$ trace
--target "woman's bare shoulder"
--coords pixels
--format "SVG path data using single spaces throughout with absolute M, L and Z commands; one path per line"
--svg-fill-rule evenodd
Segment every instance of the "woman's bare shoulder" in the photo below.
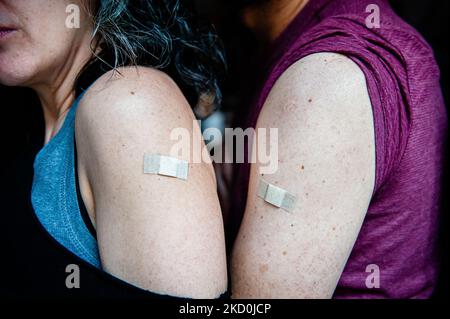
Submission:
M 190 105 L 177 85 L 170 76 L 163 72 L 152 68 L 139 66 L 137 67 L 123 67 L 113 71 L 109 71 L 98 79 L 89 89 L 80 102 L 79 111 L 77 111 L 77 115 L 81 120 L 86 119 L 92 120 L 106 118 L 110 121 L 114 121 L 133 114 L 140 115 L 146 118 L 156 113 L 159 121 L 166 121 L 171 122 L 174 120 L 173 116 L 183 116 L 192 120 L 193 116 Z M 136 121 L 140 118 L 136 116 Z
M 103 148 L 101 144 L 106 144 L 110 147 L 120 147 L 115 145 L 120 140 L 125 143 L 129 142 L 134 144 L 146 143 L 140 147 L 150 146 L 164 148 L 171 145 L 170 134 L 173 129 L 182 128 L 192 132 L 195 118 L 191 108 L 183 94 L 174 81 L 169 76 L 162 72 L 154 69 L 142 67 L 125 67 L 113 72 L 109 72 L 97 80 L 90 88 L 80 102 L 76 117 L 76 129 L 77 143 L 84 143 L 90 140 L 95 142 L 95 147 Z

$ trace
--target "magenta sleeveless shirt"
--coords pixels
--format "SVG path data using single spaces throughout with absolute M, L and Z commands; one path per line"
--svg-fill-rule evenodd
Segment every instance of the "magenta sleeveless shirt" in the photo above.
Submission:
M 395 14 L 386 0 L 311 0 L 273 45 L 271 57 L 266 61 L 270 68 L 263 88 L 255 104 L 251 110 L 247 125 L 253 128 L 269 93 L 278 79 L 291 65 L 307 55 L 320 52 L 333 52 L 342 54 L 353 60 L 364 72 L 373 109 L 375 130 L 376 154 L 376 179 L 374 193 L 364 223 L 337 287 L 334 298 L 428 298 L 433 292 L 438 271 L 436 246 L 444 148 L 447 126 L 447 118 L 439 81 L 440 75 L 432 50 L 417 31 L 403 21 Z M 232 214 L 234 219 L 239 220 L 244 212 L 249 178 L 249 164 L 242 164 L 238 170 Z M 380 28 L 370 28 L 366 27 L 367 7 L 370 3 L 379 6 L 381 23 Z M 366 285 L 366 280 L 371 273 L 366 271 L 369 264 L 378 266 L 380 273 L 380 288 L 371 288 Z

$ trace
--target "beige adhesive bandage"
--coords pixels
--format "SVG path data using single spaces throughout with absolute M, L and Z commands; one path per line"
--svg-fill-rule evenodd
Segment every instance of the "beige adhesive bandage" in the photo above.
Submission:
M 266 182 L 261 179 L 258 186 L 257 192 L 257 196 L 261 198 L 268 203 L 276 207 L 281 208 L 289 212 L 292 212 L 295 206 L 296 201 L 296 197 L 292 194 L 283 189 L 273 185 Z
M 164 176 L 172 177 L 184 180 L 187 180 L 188 176 L 188 161 L 180 160 L 176 158 L 165 156 L 157 154 L 144 154 L 144 174 L 156 174 Z

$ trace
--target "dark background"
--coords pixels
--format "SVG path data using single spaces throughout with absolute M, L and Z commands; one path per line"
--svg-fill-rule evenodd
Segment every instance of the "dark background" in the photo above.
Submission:
M 41 109 L 34 94 L 29 90 L 14 88 L 7 88 L 0 86 L 0 105 L 2 114 L 0 129 L 1 153 L 0 160 L 0 202 L 1 208 L 0 231 L 0 296 L 25 297 L 68 297 L 91 296 L 119 297 L 148 296 L 143 293 L 93 269 L 61 248 L 55 241 L 48 237 L 36 220 L 31 208 L 30 197 L 34 157 L 43 144 L 44 123 Z M 246 94 L 251 87 L 253 72 L 257 66 L 253 62 L 261 51 L 250 33 L 243 28 L 232 0 L 196 0 L 195 5 L 204 16 L 214 21 L 219 34 L 223 39 L 226 48 L 229 64 L 229 74 L 223 85 L 225 98 L 223 108 L 229 115 L 239 114 L 244 111 L 249 102 Z M 393 0 L 392 5 L 403 18 L 419 30 L 435 50 L 437 60 L 441 68 L 443 89 L 447 106 L 449 99 L 449 1 Z M 440 238 L 443 265 L 436 298 L 449 297 L 448 258 L 448 243 L 449 181 L 449 168 L 445 173 L 445 188 Z M 82 275 L 81 283 L 83 290 L 70 290 L 65 287 L 65 267 L 72 262 L 80 266 Z

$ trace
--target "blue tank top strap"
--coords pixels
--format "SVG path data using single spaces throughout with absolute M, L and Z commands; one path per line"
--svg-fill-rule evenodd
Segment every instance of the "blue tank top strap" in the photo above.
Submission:
M 76 98 L 69 111 L 59 132 L 40 150 L 35 159 L 34 166 L 34 174 L 32 188 L 32 203 L 36 216 L 46 231 L 59 243 L 69 251 L 97 268 L 101 268 L 97 242 L 88 229 L 81 215 L 76 189 L 74 140 L 75 136 L 75 118 L 78 105 L 88 88 Z

